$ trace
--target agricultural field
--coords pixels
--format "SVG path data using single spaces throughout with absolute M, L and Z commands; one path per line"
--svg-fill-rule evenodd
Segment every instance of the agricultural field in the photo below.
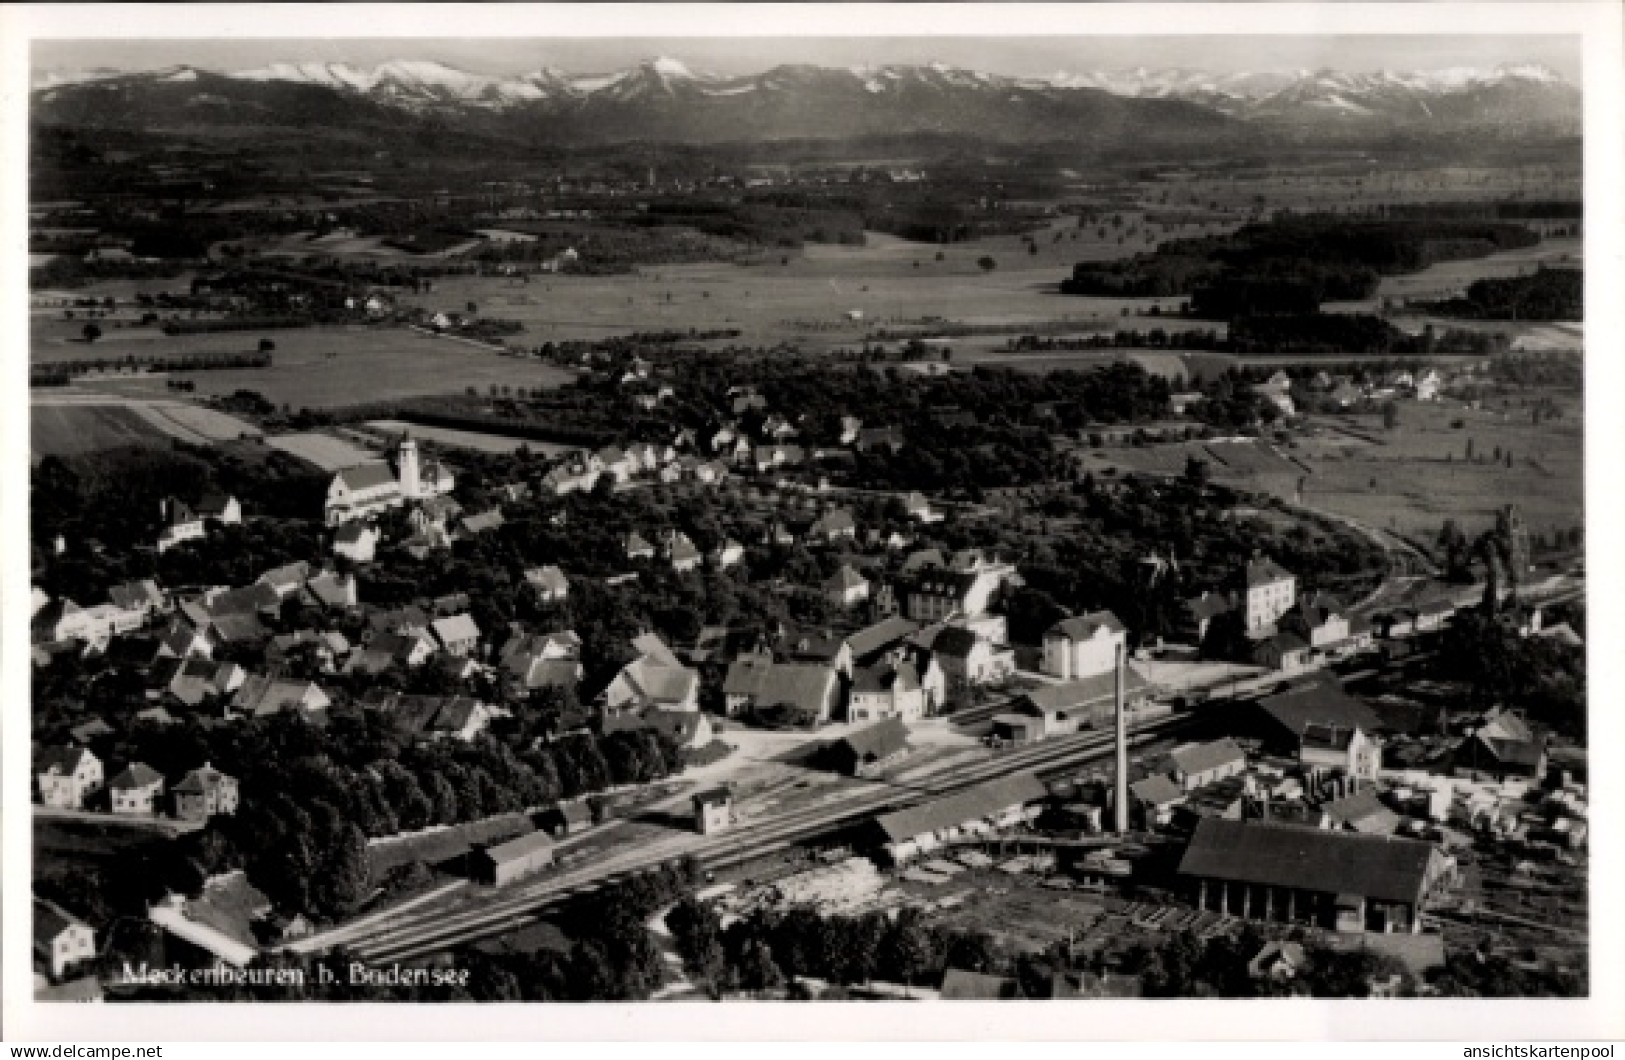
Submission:
M 1108 468 L 1157 475 L 1183 475 L 1191 457 L 1205 462 L 1214 481 L 1245 488 L 1288 489 L 1309 470 L 1297 462 L 1295 453 L 1284 454 L 1268 444 L 1257 441 L 1157 443 L 1138 448 L 1123 446 L 1081 450 L 1083 466 L 1087 471 Z
M 343 439 L 328 434 L 316 433 L 295 433 L 266 437 L 266 445 L 305 460 L 326 471 L 335 471 L 378 458 L 377 454 Z
M 1379 416 L 1333 417 L 1330 422 L 1355 421 L 1360 431 L 1378 439 L 1380 444 L 1348 447 L 1315 455 L 1293 453 L 1313 470 L 1304 483 L 1303 502 L 1417 539 L 1431 541 L 1446 518 L 1455 518 L 1469 534 L 1490 526 L 1497 510 L 1505 503 L 1516 502 L 1531 533 L 1569 528 L 1584 523 L 1584 410 L 1577 394 L 1547 394 L 1563 408 L 1562 418 L 1533 425 L 1530 411 L 1514 402 L 1512 408 L 1475 410 L 1452 404 L 1402 403 L 1398 428 L 1384 431 Z M 1465 457 L 1469 440 L 1476 459 Z M 1514 460 L 1510 469 L 1504 460 L 1508 451 Z
M 460 392 L 469 386 L 511 385 L 554 388 L 573 378 L 567 371 L 527 359 L 508 357 L 464 343 L 402 328 L 323 327 L 279 330 L 266 333 L 276 344 L 271 368 L 186 372 L 183 377 L 195 383 L 197 396 L 227 395 L 241 388 L 256 391 L 274 404 L 299 408 L 323 408 L 433 394 Z M 253 350 L 261 335 L 254 333 L 168 337 L 144 328 L 145 339 L 118 342 L 105 338 L 93 346 L 98 355 L 160 355 Z M 127 377 L 83 383 L 107 392 L 158 398 L 166 395 L 163 376 Z M 81 358 L 88 347 L 78 344 L 54 359 Z
M 441 445 L 474 450 L 486 453 L 513 453 L 522 446 L 533 452 L 552 457 L 576 447 L 509 437 L 495 434 L 413 424 L 396 420 L 377 420 L 366 423 L 366 427 L 391 435 L 409 431 L 416 438 Z
M 1206 351 L 1156 351 L 1103 349 L 1093 350 L 1014 352 L 988 348 L 964 348 L 954 341 L 951 365 L 957 371 L 982 366 L 1006 368 L 1038 374 L 1064 370 L 1083 371 L 1114 363 L 1136 363 L 1149 373 L 1163 376 L 1176 386 L 1187 385 L 1196 375 L 1211 379 L 1240 361 L 1230 355 Z M 1006 338 L 1001 337 L 990 344 L 1002 346 Z
M 115 404 L 36 404 L 30 408 L 30 449 L 34 461 L 48 455 L 62 456 L 124 446 L 168 448 L 171 438 L 129 407 Z
M 1075 318 L 1081 331 L 1157 303 L 1170 310 L 1176 300 L 1083 298 L 1060 296 L 1059 283 L 1083 255 L 1077 243 L 1052 243 L 1056 231 L 1069 232 L 1077 223 L 1070 219 L 1034 236 L 1035 255 L 1017 236 L 1006 236 L 942 247 L 873 234 L 865 247 L 811 245 L 783 256 L 783 264 L 647 266 L 628 276 L 539 276 L 524 282 L 501 278 L 449 277 L 437 281 L 433 292 L 402 295 L 401 302 L 431 310 L 461 307 L 473 301 L 483 315 L 523 321 L 528 329 L 518 338 L 592 339 L 634 331 L 738 328 L 741 343 L 766 344 L 793 340 L 813 347 L 858 344 L 872 327 L 915 323 L 928 317 L 978 325 Z M 1118 257 L 1150 247 L 1113 246 L 1101 256 Z M 982 256 L 993 258 L 996 267 L 985 271 L 977 262 Z M 853 309 L 863 314 L 859 321 L 845 319 Z
M 221 442 L 237 440 L 245 436 L 253 438 L 260 437 L 263 433 L 258 427 L 230 415 L 215 410 L 178 402 L 168 402 L 152 405 L 151 411 L 180 426 L 183 430 L 199 435 L 211 442 Z
M 1377 414 L 1307 417 L 1306 430 L 1274 452 L 1255 443 L 1187 443 L 1083 449 L 1083 467 L 1099 475 L 1104 469 L 1164 475 L 1181 474 L 1190 455 L 1208 460 L 1213 481 L 1239 488 L 1263 491 L 1418 541 L 1431 542 L 1446 519 L 1455 519 L 1470 535 L 1489 526 L 1501 505 L 1516 501 L 1532 534 L 1564 529 L 1583 524 L 1583 410 L 1578 395 L 1543 391 L 1528 397 L 1551 397 L 1563 410 L 1562 417 L 1533 425 L 1531 411 L 1514 398 L 1511 409 L 1471 409 L 1454 402 L 1400 402 L 1398 427 L 1388 431 Z M 1476 459 L 1466 459 L 1469 438 Z M 1510 450 L 1514 466 L 1505 465 Z
M 319 237 L 307 232 L 293 234 L 262 247 L 259 251 L 269 257 L 284 257 L 297 260 L 314 255 L 329 255 L 395 263 L 418 261 L 436 261 L 459 256 L 481 245 L 481 240 L 464 240 L 438 250 L 416 253 L 397 247 L 386 245 L 382 236 L 363 236 L 335 233 Z

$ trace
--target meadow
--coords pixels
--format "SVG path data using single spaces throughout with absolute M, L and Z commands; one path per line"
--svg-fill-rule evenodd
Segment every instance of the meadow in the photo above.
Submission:
M 128 407 L 117 405 L 40 404 L 30 407 L 30 450 L 35 459 L 48 455 L 62 456 L 124 446 L 167 448 L 171 438 Z
M 1380 440 L 1380 445 L 1347 445 L 1326 453 L 1296 455 L 1314 471 L 1304 482 L 1303 503 L 1343 514 L 1421 541 L 1432 541 L 1445 519 L 1454 518 L 1470 534 L 1489 527 L 1503 504 L 1516 503 L 1531 533 L 1567 529 L 1584 524 L 1584 407 L 1576 394 L 1544 394 L 1563 407 L 1563 417 L 1534 425 L 1531 414 L 1514 399 L 1512 409 L 1472 409 L 1453 404 L 1401 403 L 1399 427 L 1384 431 L 1380 416 L 1333 417 L 1331 421 L 1355 420 L 1360 431 Z M 1475 460 L 1465 457 L 1470 438 Z
M 1398 426 L 1389 431 L 1378 414 L 1306 417 L 1306 431 L 1280 447 L 1279 455 L 1245 451 L 1237 445 L 1187 443 L 1083 450 L 1082 466 L 1098 475 L 1109 467 L 1119 473 L 1180 474 L 1192 455 L 1208 460 L 1211 478 L 1226 485 L 1263 492 L 1356 519 L 1420 543 L 1431 543 L 1446 519 L 1455 519 L 1469 535 L 1490 527 L 1501 506 L 1516 502 L 1531 533 L 1565 530 L 1584 523 L 1583 404 L 1575 394 L 1530 391 L 1529 397 L 1550 397 L 1563 411 L 1561 418 L 1534 425 L 1531 412 L 1515 397 L 1511 408 L 1472 409 L 1455 402 L 1400 402 Z M 1475 459 L 1466 458 L 1470 438 Z
M 332 435 L 319 433 L 294 433 L 266 437 L 266 445 L 301 458 L 326 471 L 335 471 L 378 459 L 378 455 L 351 442 Z
M 368 422 L 365 426 L 385 438 L 409 431 L 414 438 L 440 445 L 468 449 L 485 453 L 511 454 L 523 446 L 532 452 L 548 456 L 554 456 L 570 451 L 576 447 L 516 438 L 488 433 L 421 425 L 387 419 Z
M 528 359 L 505 356 L 464 343 L 403 328 L 323 327 L 274 331 L 267 334 L 276 344 L 271 368 L 190 372 L 180 376 L 196 384 L 195 396 L 226 395 L 240 389 L 254 390 L 276 405 L 314 409 L 461 391 L 472 385 L 484 391 L 490 384 L 554 388 L 574 378 L 570 372 Z M 104 338 L 92 347 L 98 355 L 121 356 L 126 353 L 165 355 L 255 348 L 258 333 L 175 337 L 119 342 Z M 163 377 L 117 377 L 84 382 L 85 386 L 120 394 L 161 398 L 169 395 Z M 74 356 L 84 356 L 82 343 L 72 350 Z

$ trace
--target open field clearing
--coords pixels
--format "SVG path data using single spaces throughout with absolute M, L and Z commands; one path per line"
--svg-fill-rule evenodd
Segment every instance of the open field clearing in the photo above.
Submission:
M 1171 381 L 1190 381 L 1197 373 L 1209 379 L 1238 362 L 1230 355 L 1203 351 L 1175 351 L 1159 352 L 1109 349 L 1070 351 L 1009 352 L 993 349 L 963 349 L 955 343 L 952 362 L 953 368 L 960 369 L 983 365 L 1039 373 L 1062 370 L 1087 371 L 1105 365 L 1124 362 L 1138 364 L 1149 373 L 1163 376 Z
M 1554 323 L 1550 324 L 1514 325 L 1517 336 L 1513 341 L 1513 348 L 1523 350 L 1567 350 L 1584 348 L 1584 325 L 1580 323 Z
M 116 412 L 128 413 L 155 431 L 187 443 L 200 445 L 237 440 L 244 437 L 258 438 L 262 432 L 254 425 L 230 415 L 166 397 L 163 389 L 153 386 L 158 380 L 154 378 L 125 377 L 122 381 L 110 376 L 108 383 L 124 383 L 123 393 L 97 387 L 78 386 L 33 392 L 30 404 L 37 418 L 47 408 L 55 413 L 83 411 L 90 415 L 114 416 Z
M 1124 307 L 1136 311 L 1160 300 L 1069 297 L 1058 294 L 1058 283 L 1070 270 L 1070 261 L 1043 269 L 944 272 L 922 267 L 917 274 L 888 265 L 887 274 L 861 275 L 840 267 L 816 278 L 792 267 L 712 265 L 664 267 L 633 276 L 547 278 L 521 285 L 495 279 L 455 277 L 440 282 L 433 293 L 402 296 L 405 302 L 431 309 L 458 307 L 473 300 L 485 315 L 523 321 L 528 329 L 514 340 L 519 345 L 548 339 L 594 339 L 636 331 L 738 328 L 741 343 L 765 345 L 787 340 L 813 346 L 858 345 L 872 327 L 916 323 L 926 317 L 962 323 L 1015 324 L 1037 320 L 1074 320 L 1082 331 L 1107 320 L 1120 320 Z M 862 314 L 861 320 L 846 319 L 852 310 Z
M 1088 449 L 1083 451 L 1084 468 L 1114 467 L 1128 471 L 1170 476 L 1183 474 L 1191 457 L 1205 461 L 1214 480 L 1227 484 L 1258 489 L 1264 482 L 1273 486 L 1278 479 L 1290 484 L 1307 473 L 1306 469 L 1268 444 L 1252 440 L 1231 442 L 1187 442 L 1131 447 Z
M 1412 274 L 1383 277 L 1375 297 L 1363 301 L 1327 303 L 1323 308 L 1326 312 L 1375 312 L 1387 298 L 1399 303 L 1406 299 L 1439 300 L 1462 294 L 1473 281 L 1486 278 L 1507 278 L 1534 271 L 1539 266 L 1579 268 L 1583 261 L 1584 248 L 1582 239 L 1573 237 L 1553 237 L 1533 246 L 1500 252 L 1478 259 L 1443 262 Z
M 327 471 L 335 471 L 378 458 L 377 454 L 345 440 L 330 435 L 317 433 L 295 433 L 266 437 L 265 442 L 271 447 L 303 459 Z
M 502 436 L 494 434 L 412 424 L 402 421 L 385 419 L 367 422 L 366 427 L 392 435 L 409 431 L 414 438 L 443 445 L 474 450 L 487 453 L 511 453 L 525 445 L 531 452 L 552 456 L 569 451 L 575 447 Z
M 80 321 L 36 320 L 31 325 L 31 363 L 38 364 L 99 358 L 146 357 L 255 352 L 261 337 L 276 343 L 273 358 L 279 362 L 285 354 L 296 358 L 346 352 L 366 352 L 393 349 L 409 331 L 403 328 L 356 326 L 331 326 L 168 336 L 156 327 L 116 329 L 103 326 L 104 334 L 94 345 L 82 342 Z
M 458 256 L 478 247 L 482 240 L 469 240 L 436 252 L 416 253 L 385 245 L 382 236 L 351 236 L 336 234 L 312 238 L 310 233 L 296 233 L 265 246 L 262 251 L 266 256 L 299 259 L 314 255 L 329 255 L 391 262 L 436 261 Z
M 68 455 L 121 446 L 169 447 L 169 435 L 153 425 L 131 408 L 115 404 L 89 405 L 59 404 L 37 404 L 30 408 L 30 452 L 36 460 L 46 455 Z
M 241 388 L 256 391 L 274 404 L 300 408 L 322 408 L 442 393 L 460 392 L 472 385 L 483 391 L 491 384 L 554 388 L 573 377 L 566 371 L 530 360 L 503 356 L 461 343 L 402 328 L 335 327 L 285 330 L 268 333 L 277 344 L 271 368 L 186 372 L 183 376 L 196 384 L 198 396 L 227 395 Z M 119 352 L 157 355 L 255 348 L 259 334 L 175 337 L 162 342 L 132 343 Z M 124 377 L 87 383 L 110 393 L 164 395 L 163 380 Z M 115 345 L 102 341 L 95 348 L 111 356 Z M 84 355 L 81 344 L 62 360 Z
M 258 427 L 232 416 L 215 410 L 182 403 L 166 403 L 153 406 L 151 411 L 178 424 L 183 428 L 203 436 L 210 441 L 233 441 L 245 436 L 259 438 L 263 433 Z
M 1384 444 L 1300 458 L 1313 469 L 1304 486 L 1303 502 L 1418 539 L 1433 540 L 1445 518 L 1455 518 L 1469 534 L 1489 526 L 1501 505 L 1516 502 L 1531 533 L 1570 528 L 1584 521 L 1584 429 L 1582 404 L 1575 395 L 1555 395 L 1565 412 L 1562 419 L 1534 425 L 1527 409 L 1514 408 L 1506 413 L 1409 402 L 1400 406 L 1400 427 L 1384 432 L 1379 416 L 1362 417 L 1359 428 Z M 1477 463 L 1465 459 L 1467 439 L 1472 439 Z M 1505 454 L 1511 451 L 1513 467 L 1506 467 Z
M 48 313 L 61 316 L 60 303 L 66 304 L 78 299 L 93 298 L 99 300 L 111 297 L 120 302 L 132 300 L 139 294 L 155 295 L 162 292 L 181 293 L 189 290 L 196 273 L 186 270 L 170 278 L 103 279 L 70 289 L 43 289 L 30 291 L 30 305 L 36 313 Z
M 1570 528 L 1583 522 L 1583 411 L 1576 395 L 1552 394 L 1563 410 L 1563 418 L 1534 425 L 1528 409 L 1474 410 L 1451 403 L 1400 403 L 1398 428 L 1385 431 L 1379 414 L 1309 418 L 1321 432 L 1294 441 L 1276 453 L 1255 443 L 1186 443 L 1084 450 L 1084 467 L 1098 474 L 1104 469 L 1165 475 L 1181 474 L 1190 455 L 1208 460 L 1212 479 L 1225 485 L 1267 492 L 1291 501 L 1301 483 L 1304 505 L 1360 520 L 1368 526 L 1431 542 L 1446 519 L 1454 518 L 1470 535 L 1489 526 L 1502 504 L 1516 502 L 1532 534 Z M 1467 439 L 1472 439 L 1475 461 L 1466 460 Z M 1513 454 L 1513 466 L 1506 467 L 1506 452 Z

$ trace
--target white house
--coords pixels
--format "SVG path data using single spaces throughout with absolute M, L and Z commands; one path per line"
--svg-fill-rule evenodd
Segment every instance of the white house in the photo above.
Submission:
M 679 530 L 669 531 L 663 543 L 666 556 L 675 572 L 683 573 L 695 570 L 701 565 L 702 555 L 687 534 Z
M 331 699 L 318 685 L 308 681 L 286 680 L 270 676 L 256 675 L 248 678 L 233 697 L 228 712 L 228 717 L 264 717 L 285 712 L 294 712 L 309 721 L 332 704 Z
M 1437 401 L 1442 383 L 1441 378 L 1437 371 L 1430 368 L 1417 377 L 1415 383 L 1415 396 L 1417 401 Z
M 1296 577 L 1265 557 L 1258 557 L 1248 563 L 1243 573 L 1245 591 L 1244 610 L 1245 627 L 1249 635 L 1260 634 L 1268 631 L 1280 617 L 1293 607 L 1296 599 Z
M 830 510 L 818 518 L 810 527 L 807 534 L 809 540 L 819 540 L 828 542 L 856 539 L 856 524 L 850 511 L 843 508 Z
M 930 639 L 929 650 L 934 661 L 940 664 L 946 678 L 961 682 L 969 687 L 1002 680 L 1015 673 L 1016 665 L 1013 651 L 979 634 L 978 630 L 967 626 L 949 625 L 936 630 Z
M 652 559 L 656 553 L 654 547 L 636 531 L 631 531 L 624 540 L 624 549 L 626 557 L 631 560 L 644 559 Z
M 554 604 L 567 598 L 569 590 L 569 581 L 557 565 L 548 565 L 543 567 L 530 569 L 525 572 L 525 579 L 541 602 Z
M 806 662 L 777 662 L 762 656 L 743 657 L 729 667 L 723 689 L 725 710 L 731 715 L 747 708 L 792 707 L 825 722 L 832 717 L 840 702 L 841 686 L 839 675 L 833 666 Z
M 745 550 L 742 544 L 730 538 L 726 540 L 713 551 L 711 555 L 714 566 L 718 569 L 726 569 L 743 561 L 745 557 Z
M 104 779 L 104 768 L 102 763 L 88 748 L 73 746 L 46 747 L 39 755 L 36 777 L 42 803 L 48 806 L 78 810 L 83 807 L 85 797 L 101 787 Z
M 858 671 L 854 676 L 848 713 L 848 721 L 861 722 L 897 718 L 906 722 L 921 719 L 926 711 L 926 697 L 914 664 L 905 660 L 896 662 L 887 661 Z
M 471 616 L 465 613 L 442 618 L 431 623 L 431 630 L 443 649 L 452 656 L 461 658 L 470 655 L 477 649 L 480 638 L 480 631 Z
M 185 541 L 199 539 L 205 535 L 207 521 L 211 519 L 227 524 L 241 524 L 241 507 L 235 498 L 219 495 L 209 495 L 194 506 L 175 498 L 168 498 L 161 502 L 160 511 L 165 524 L 156 542 L 157 551 L 162 552 Z
M 130 765 L 106 783 L 110 798 L 110 807 L 113 814 L 151 816 L 158 812 L 164 787 L 164 778 L 145 764 L 137 762 Z
M 652 709 L 698 711 L 699 678 L 697 673 L 682 664 L 658 636 L 644 635 L 634 639 L 633 645 L 640 653 L 639 657 L 624 666 L 603 693 L 602 700 L 607 717 Z
M 922 494 L 916 491 L 907 495 L 903 502 L 906 511 L 909 517 L 926 524 L 940 522 L 944 517 L 942 512 L 933 508 L 928 499 Z
M 944 570 L 940 568 L 928 568 L 920 571 L 906 598 L 908 617 L 921 622 L 941 621 L 956 616 L 975 616 L 986 613 L 1008 574 L 1003 567 L 995 566 L 970 570 Z
M 93 929 L 52 902 L 36 897 L 33 901 L 33 930 L 34 952 L 53 980 L 61 980 L 72 966 L 95 959 L 97 953 Z
M 335 536 L 332 549 L 335 554 L 345 557 L 357 563 L 368 563 L 373 561 L 381 535 L 375 527 L 358 521 L 350 521 L 341 527 Z
M 394 472 L 385 461 L 372 461 L 340 470 L 330 482 L 325 504 L 326 523 L 331 526 L 366 517 L 404 504 L 404 497 Z
M 1046 631 L 1043 642 L 1043 672 L 1065 680 L 1073 680 L 1110 672 L 1115 668 L 1119 651 L 1126 651 L 1127 632 L 1122 623 L 1109 611 L 1102 610 L 1063 620 Z
M 868 599 L 871 587 L 869 582 L 848 565 L 843 564 L 837 572 L 824 582 L 823 589 L 825 597 L 839 606 L 846 607 L 854 605 Z

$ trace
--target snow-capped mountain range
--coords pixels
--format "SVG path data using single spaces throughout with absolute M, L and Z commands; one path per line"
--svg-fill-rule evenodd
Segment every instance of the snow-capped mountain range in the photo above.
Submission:
M 1103 121 L 1101 132 L 1137 123 L 1184 132 L 1226 121 L 1359 125 L 1365 119 L 1438 124 L 1579 121 L 1579 92 L 1557 73 L 1536 63 L 1402 72 L 1347 72 L 1328 69 L 1217 73 L 1181 68 L 1062 72 L 1045 77 L 1012 77 L 939 64 L 835 68 L 791 64 L 744 76 L 698 72 L 676 58 L 660 57 L 605 74 L 580 74 L 545 68 L 519 75 L 483 75 L 429 60 L 394 60 L 369 69 L 333 62 L 285 62 L 221 73 L 188 66 L 136 73 L 111 71 L 49 72 L 35 76 L 35 110 L 95 122 L 125 106 L 139 112 L 156 92 L 165 106 L 206 106 L 215 121 L 235 108 L 235 120 L 247 120 L 256 108 L 275 111 L 290 91 L 327 91 L 376 108 L 428 115 L 468 114 L 511 115 L 585 139 L 659 136 L 704 140 L 741 136 L 822 136 L 899 131 L 956 132 L 1025 139 L 1050 129 L 1063 137 L 1079 135 L 1078 121 Z M 252 96 L 256 84 L 272 94 L 263 99 Z
M 911 81 L 974 89 L 1094 89 L 1125 97 L 1175 99 L 1206 103 L 1228 99 L 1238 108 L 1267 105 L 1272 98 L 1301 99 L 1340 96 L 1356 102 L 1362 96 L 1403 92 L 1420 96 L 1441 95 L 1506 85 L 1565 86 L 1563 76 L 1539 64 L 1504 64 L 1489 68 L 1455 67 L 1423 71 L 1340 72 L 1330 69 L 1219 73 L 1182 68 L 1058 72 L 1048 77 L 1020 78 L 962 69 L 934 63 L 923 66 L 824 68 L 819 72 L 858 79 L 870 93 L 882 93 Z M 820 68 L 782 67 L 757 75 L 726 76 L 694 71 L 679 59 L 660 57 L 608 74 L 571 74 L 549 68 L 510 77 L 469 72 L 432 60 L 392 60 L 368 70 L 337 62 L 279 62 L 223 75 L 236 80 L 305 83 L 356 92 L 401 105 L 455 102 L 496 106 L 513 105 L 562 96 L 580 98 L 601 94 L 624 99 L 647 93 L 669 94 L 689 86 L 703 94 L 722 95 L 787 88 L 782 72 Z M 35 90 L 143 75 L 98 68 L 81 72 L 47 72 L 35 79 Z M 174 81 L 193 80 L 199 68 L 177 67 L 144 74 Z

